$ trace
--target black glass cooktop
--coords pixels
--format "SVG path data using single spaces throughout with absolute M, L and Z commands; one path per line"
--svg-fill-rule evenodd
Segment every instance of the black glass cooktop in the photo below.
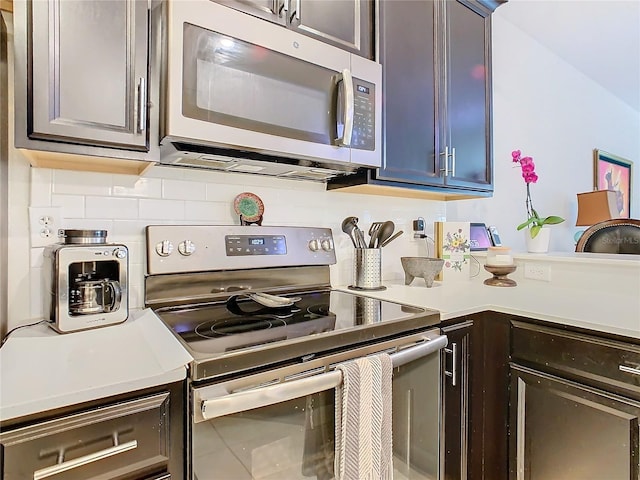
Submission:
M 265 307 L 244 295 L 233 296 L 224 302 L 188 306 L 159 308 L 155 311 L 186 347 L 197 362 L 228 357 L 237 358 L 244 355 L 247 359 L 241 363 L 247 367 L 253 362 L 264 363 L 283 360 L 298 355 L 306 355 L 330 348 L 337 348 L 432 325 L 440 321 L 437 312 L 332 290 L 322 290 L 281 296 L 301 298 L 291 306 L 276 308 Z M 216 371 L 225 367 L 220 364 Z

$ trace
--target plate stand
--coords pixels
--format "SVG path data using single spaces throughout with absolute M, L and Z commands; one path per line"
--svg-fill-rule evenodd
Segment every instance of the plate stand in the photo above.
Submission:
M 255 224 L 259 226 L 263 225 L 262 224 L 263 218 L 262 214 L 257 220 L 252 221 L 248 221 L 244 219 L 243 215 L 239 215 L 240 221 L 240 225 L 245 226 Z

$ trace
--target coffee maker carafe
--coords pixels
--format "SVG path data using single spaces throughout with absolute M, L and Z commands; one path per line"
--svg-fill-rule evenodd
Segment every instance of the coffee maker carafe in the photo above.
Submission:
M 110 325 L 124 322 L 128 316 L 128 248 L 124 245 L 106 243 L 106 230 L 63 230 L 64 242 L 45 248 L 45 314 L 49 316 L 52 327 L 59 332 L 65 333 Z

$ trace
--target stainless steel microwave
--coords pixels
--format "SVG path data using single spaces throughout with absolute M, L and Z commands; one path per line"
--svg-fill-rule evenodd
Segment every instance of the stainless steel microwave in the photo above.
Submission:
M 167 1 L 167 46 L 165 59 L 164 120 L 161 137 L 161 163 L 319 180 L 351 172 L 361 167 L 379 167 L 381 163 L 381 64 L 261 19 L 208 0 Z

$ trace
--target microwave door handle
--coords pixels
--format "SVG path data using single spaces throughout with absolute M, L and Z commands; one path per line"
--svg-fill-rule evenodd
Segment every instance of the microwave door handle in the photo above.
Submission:
M 353 88 L 353 81 L 351 73 L 348 69 L 344 69 L 341 74 L 338 75 L 337 81 L 338 85 L 341 81 L 344 94 L 343 96 L 344 128 L 342 137 L 336 139 L 336 144 L 340 146 L 350 146 L 352 138 L 355 103 Z
M 200 406 L 203 419 L 207 420 L 300 398 L 337 387 L 342 383 L 342 371 L 334 370 L 329 372 L 291 381 L 239 392 L 215 398 L 202 400 Z M 431 339 L 426 339 L 412 346 L 390 355 L 394 369 L 395 368 L 436 352 L 446 347 L 448 342 L 446 335 L 441 335 Z

